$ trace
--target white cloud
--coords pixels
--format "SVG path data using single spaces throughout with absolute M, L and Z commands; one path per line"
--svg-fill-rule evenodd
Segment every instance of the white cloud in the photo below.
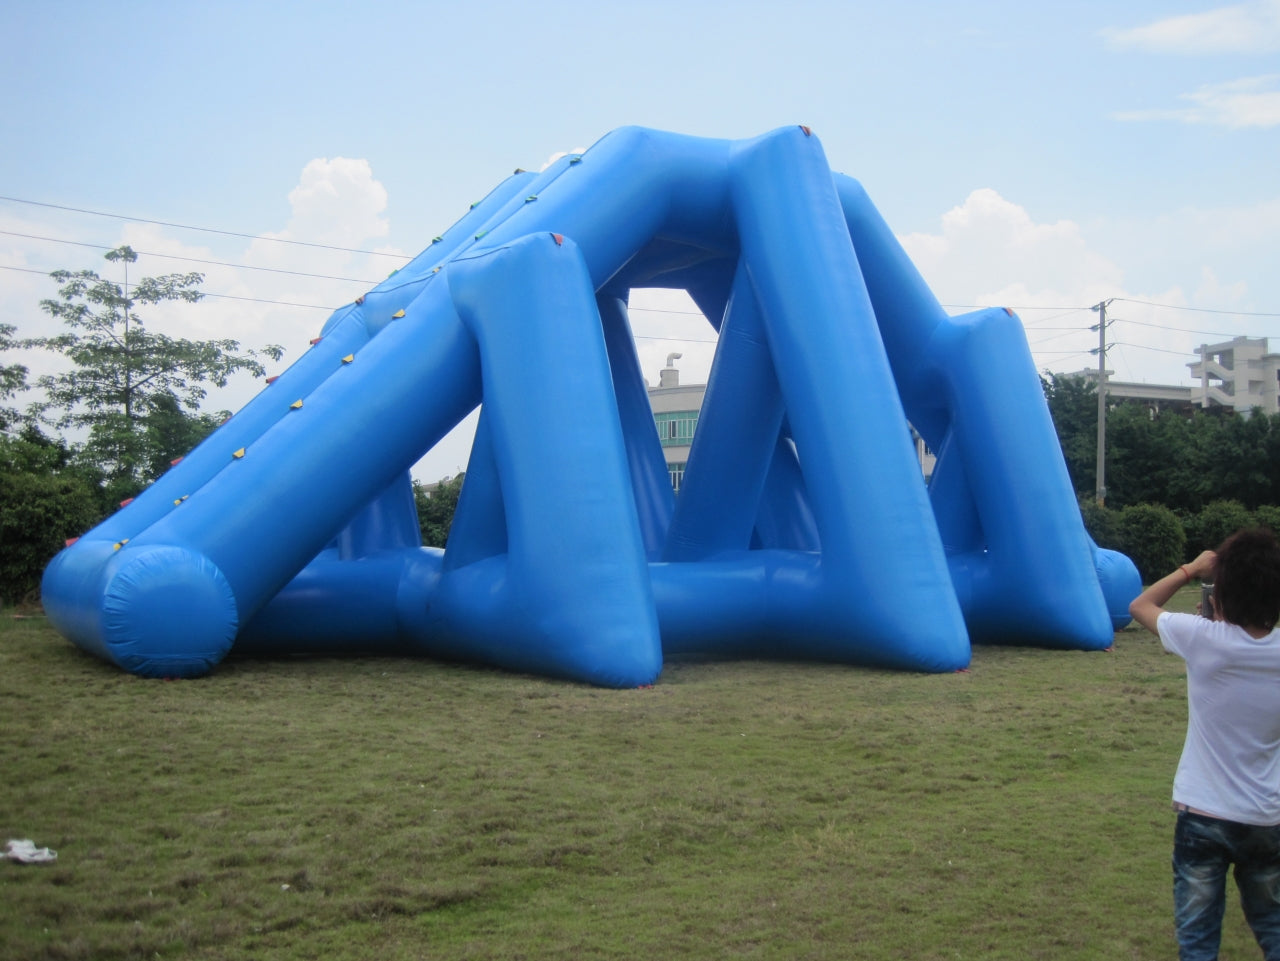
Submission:
M 238 241 L 216 236 L 206 243 L 191 243 L 188 234 L 155 224 L 111 221 L 53 211 L 11 213 L 0 210 L 0 229 L 37 237 L 53 237 L 92 245 L 79 247 L 0 234 L 4 266 L 25 266 L 36 273 L 0 270 L 0 314 L 16 325 L 20 338 L 57 333 L 57 325 L 38 309 L 39 300 L 56 296 L 57 284 L 38 274 L 60 269 L 90 269 L 119 283 L 124 280 L 122 267 L 102 260 L 103 249 L 127 243 L 140 253 L 138 263 L 130 266 L 129 279 L 193 271 L 203 274 L 206 297 L 196 304 L 164 304 L 146 308 L 142 315 L 150 329 L 181 339 L 236 339 L 244 350 L 278 343 L 287 349 L 282 361 L 268 363 L 275 374 L 306 351 L 332 310 L 354 300 L 406 260 L 282 243 L 269 239 Z M 386 190 L 373 176 L 368 160 L 318 159 L 307 164 L 289 198 L 293 212 L 285 227 L 264 237 L 356 248 L 388 235 Z M 237 410 L 263 387 L 263 382 L 241 375 L 224 390 L 211 392 L 206 407 Z M 45 352 L 27 351 L 4 360 L 27 363 L 35 374 L 57 370 L 58 358 Z
M 939 233 L 911 234 L 900 240 L 938 299 L 957 313 L 972 306 L 1009 306 L 1021 317 L 1037 368 L 1067 373 L 1098 364 L 1090 351 L 1098 346 L 1097 315 L 1089 308 L 1111 298 L 1107 364 L 1119 379 L 1155 383 L 1188 383 L 1187 363 L 1198 344 L 1216 339 L 1196 329 L 1239 322 L 1233 319 L 1168 309 L 1247 304 L 1248 287 L 1242 282 L 1223 283 L 1211 267 L 1201 267 L 1190 292 L 1181 283 L 1135 291 L 1126 282 L 1124 270 L 1093 247 L 1078 223 L 1066 219 L 1047 224 L 1036 222 L 1027 210 L 990 189 L 974 190 L 963 204 L 942 215 Z M 1133 244 L 1174 228 L 1182 236 L 1192 220 L 1200 224 L 1218 219 L 1211 211 L 1179 217 L 1176 225 L 1167 219 L 1130 231 Z
M 1234 129 L 1255 127 L 1264 128 L 1280 125 L 1280 74 L 1271 74 L 1203 86 L 1194 93 L 1180 95 L 1180 99 L 1189 103 L 1186 107 L 1171 109 L 1124 111 L 1113 114 L 1114 119 L 1125 121 L 1171 120 L 1186 123 L 1219 125 Z
M 382 215 L 387 207 L 387 193 L 382 184 L 374 178 L 368 160 L 337 157 L 312 159 L 303 169 L 300 182 L 288 195 L 293 214 L 286 229 L 276 236 L 355 248 L 371 239 L 385 237 L 390 229 L 387 221 Z
M 586 152 L 586 147 L 578 147 L 568 151 L 560 151 L 552 154 L 547 160 L 539 169 L 539 172 L 545 171 L 557 161 L 567 156 L 580 155 Z
M 1107 28 L 1101 32 L 1110 46 L 1120 49 L 1136 49 L 1154 52 L 1184 54 L 1265 53 L 1280 50 L 1280 0 L 1256 0 L 1252 2 L 1216 8 L 1200 13 L 1171 17 L 1133 28 Z
M 1069 297 L 1080 303 L 1081 291 L 1093 288 L 1111 290 L 1122 280 L 1119 268 L 1088 247 L 1077 224 L 1066 219 L 1052 224 L 1037 224 L 1025 209 L 1003 198 L 996 190 L 985 188 L 972 191 L 963 204 L 942 215 L 940 234 L 913 234 L 902 238 L 904 247 L 942 301 L 959 304 L 998 304 L 1001 291 L 1017 289 L 1036 292 L 1038 296 L 1060 303 Z

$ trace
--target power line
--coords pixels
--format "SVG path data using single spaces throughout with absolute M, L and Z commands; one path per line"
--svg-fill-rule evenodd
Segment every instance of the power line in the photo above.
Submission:
M 1172 305 L 1121 297 L 1117 297 L 1113 300 L 1167 309 L 1249 317 L 1280 317 L 1280 312 L 1254 312 Z
M 1231 337 L 1231 334 L 1218 331 L 1186 328 L 1125 319 L 1126 318 L 1114 318 L 1113 323 L 1125 323 L 1163 330 L 1198 334 L 1219 337 Z M 1217 311 L 1210 311 L 1214 313 L 1228 313 Z M 1259 316 L 1271 316 L 1269 315 L 1255 315 Z
M 137 250 L 137 254 L 147 256 L 208 265 L 275 273 L 319 279 L 333 280 L 366 284 L 376 284 L 381 281 L 362 278 L 341 277 L 277 268 L 264 267 L 197 258 L 183 255 L 166 254 L 151 251 Z M 104 250 L 115 249 L 106 245 L 0 230 L 0 235 L 10 236 L 47 242 Z
M 1197 353 L 1194 351 L 1181 351 L 1127 342 L 1113 342 L 1113 346 L 1124 346 L 1133 348 L 1165 353 L 1183 357 L 1193 356 Z
M 117 214 L 70 206 L 61 205 L 6 196 L 0 196 L 0 201 L 60 210 L 132 222 L 156 225 L 247 239 L 256 240 L 306 247 L 395 258 L 405 261 L 412 260 L 410 256 L 381 251 L 377 251 L 280 238 L 170 222 L 127 215 Z
M 310 304 L 305 304 L 267 299 L 206 292 L 202 291 L 201 298 L 207 298 L 226 299 L 274 305 L 333 311 L 335 307 Z M 0 270 L 5 270 L 28 273 L 48 278 L 49 272 L 41 270 L 0 264 Z

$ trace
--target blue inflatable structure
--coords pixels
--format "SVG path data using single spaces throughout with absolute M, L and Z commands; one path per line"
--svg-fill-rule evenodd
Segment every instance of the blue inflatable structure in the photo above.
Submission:
M 698 651 L 815 659 L 940 673 L 966 667 L 972 642 L 1106 649 L 1141 584 L 1128 558 L 1098 549 L 1086 535 L 1020 321 L 1003 309 L 947 316 L 857 182 L 832 171 L 809 129 L 793 126 L 747 141 L 710 140 L 627 127 L 538 174 L 517 171 L 406 267 L 331 318 L 308 353 L 138 498 L 56 556 L 44 575 L 43 604 L 54 627 L 79 646 L 139 675 L 189 677 L 209 672 L 229 651 L 409 653 L 468 660 L 618 688 L 654 683 L 665 653 Z M 626 312 L 631 289 L 685 288 L 720 335 L 680 495 L 673 496 Z M 478 404 L 482 411 L 447 549 L 421 547 L 408 469 Z M 926 489 L 908 431 L 912 424 L 938 456 Z

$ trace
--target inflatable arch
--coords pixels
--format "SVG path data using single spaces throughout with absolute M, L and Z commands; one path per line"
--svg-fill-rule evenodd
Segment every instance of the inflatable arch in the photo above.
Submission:
M 43 603 L 55 628 L 82 648 L 143 676 L 198 676 L 230 651 L 410 653 L 462 659 L 619 688 L 653 683 L 668 652 L 704 651 L 812 659 L 935 672 L 964 668 L 972 641 L 1106 649 L 1140 583 L 1128 558 L 1095 548 L 1085 532 L 1020 321 L 1000 308 L 949 318 L 856 181 L 831 172 L 816 136 L 795 126 L 739 142 L 624 128 L 538 174 L 517 171 L 406 267 L 330 318 L 311 350 L 142 495 L 56 556 L 44 574 Z M 673 497 L 628 322 L 628 292 L 637 287 L 685 288 L 720 334 L 703 407 L 679 498 Z M 478 404 L 483 407 L 447 549 L 421 547 L 408 469 Z M 938 455 L 926 489 L 909 435 L 910 422 Z

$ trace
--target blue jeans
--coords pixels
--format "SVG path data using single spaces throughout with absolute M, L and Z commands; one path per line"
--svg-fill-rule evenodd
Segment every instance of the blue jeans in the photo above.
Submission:
M 1178 813 L 1173 856 L 1175 919 L 1180 961 L 1213 961 L 1217 959 L 1226 897 L 1227 870 L 1232 864 L 1244 914 L 1267 961 L 1280 961 L 1280 827 L 1257 827 L 1185 812 Z

